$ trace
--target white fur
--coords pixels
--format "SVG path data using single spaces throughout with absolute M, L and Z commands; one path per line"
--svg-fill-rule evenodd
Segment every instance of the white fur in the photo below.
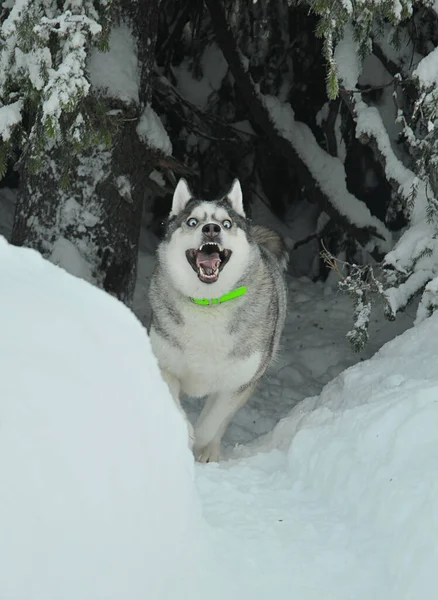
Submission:
M 201 462 L 215 461 L 219 458 L 221 439 L 225 430 L 236 411 L 244 405 L 253 390 L 251 386 L 240 394 L 235 391 L 254 378 L 262 360 L 262 353 L 254 352 L 245 359 L 229 356 L 233 348 L 233 341 L 228 332 L 227 324 L 230 316 L 226 312 L 232 312 L 241 300 L 237 298 L 231 302 L 216 306 L 201 306 L 185 303 L 179 306 L 184 322 L 179 335 L 179 340 L 185 353 L 151 330 L 150 336 L 152 347 L 162 370 L 164 379 L 174 384 L 169 386 L 176 402 L 179 407 L 179 392 L 183 392 L 191 396 L 198 397 L 208 396 L 204 407 L 196 423 L 194 435 L 195 445 L 194 450 L 197 460 Z M 220 355 L 227 358 L 218 359 L 216 348 L 220 349 Z
M 234 340 L 228 329 L 235 313 L 244 301 L 244 296 L 219 305 L 200 306 L 191 302 L 189 298 L 216 298 L 234 289 L 245 272 L 251 271 L 252 265 L 260 260 L 260 251 L 256 245 L 250 245 L 244 231 L 236 226 L 228 230 L 222 227 L 223 220 L 230 219 L 228 211 L 213 202 L 201 202 L 194 209 L 189 218 L 194 217 L 200 222 L 197 227 L 189 228 L 184 224 L 174 232 L 169 241 L 161 243 L 158 250 L 160 267 L 166 271 L 165 278 L 169 282 L 168 299 L 181 313 L 183 323 L 178 326 L 178 346 L 158 334 L 152 328 L 150 337 L 153 349 L 166 380 L 178 405 L 180 392 L 197 397 L 209 396 L 195 426 L 194 451 L 198 461 L 205 462 L 218 459 L 222 435 L 235 412 L 247 401 L 253 390 L 252 385 L 239 390 L 254 380 L 263 360 L 262 352 L 254 351 L 248 356 L 233 356 Z M 187 260 L 186 250 L 199 247 L 203 241 L 202 225 L 213 222 L 218 223 L 222 229 L 219 242 L 222 247 L 232 251 L 231 257 L 219 275 L 218 281 L 210 284 L 201 282 Z M 181 211 L 191 196 L 186 184 L 180 182 L 175 193 L 172 211 Z M 228 197 L 235 211 L 244 216 L 240 183 L 236 180 Z
M 179 331 L 179 340 L 185 351 L 183 357 L 180 349 L 172 345 L 165 339 L 151 331 L 151 342 L 160 365 L 163 369 L 170 372 L 179 380 L 181 389 L 184 393 L 196 397 L 202 397 L 208 394 L 222 391 L 226 393 L 234 391 L 252 379 L 259 367 L 262 357 L 261 353 L 255 352 L 244 360 L 233 357 L 218 361 L 216 348 L 220 349 L 221 356 L 228 356 L 233 350 L 232 339 L 228 332 L 226 325 L 230 320 L 225 312 L 233 310 L 229 302 L 218 306 L 201 306 L 193 304 L 187 304 L 179 307 L 184 320 L 184 324 Z M 233 304 L 238 303 L 240 299 L 234 299 Z
M 171 212 L 170 214 L 171 216 L 179 214 L 185 207 L 188 202 L 192 196 L 191 192 L 185 179 L 181 178 L 178 183 L 175 189 L 173 197 Z
M 178 229 L 168 243 L 162 243 L 159 248 L 160 263 L 164 266 L 175 288 L 187 297 L 204 298 L 217 298 L 235 288 L 245 269 L 250 267 L 250 259 L 257 260 L 259 255 L 255 247 L 251 248 L 245 234 L 241 229 L 223 230 L 222 235 L 222 247 L 232 250 L 232 255 L 219 276 L 218 281 L 211 283 L 203 283 L 189 264 L 185 253 L 187 249 L 200 247 L 202 237 L 202 227 L 200 225 L 192 231 Z M 191 215 L 203 222 L 216 222 L 220 224 L 223 220 L 229 218 L 227 211 L 210 202 L 202 202 L 196 207 Z M 217 217 L 216 221 L 212 218 L 213 213 Z
M 232 206 L 234 211 L 242 217 L 246 217 L 243 206 L 243 197 L 241 188 L 239 180 L 235 179 L 229 192 L 227 196 Z
M 254 388 L 252 385 L 239 394 L 220 393 L 212 395 L 208 397 L 196 423 L 196 429 L 194 451 L 199 462 L 203 462 L 218 461 L 220 454 L 221 439 L 228 425 L 236 411 L 244 405 L 252 394 Z

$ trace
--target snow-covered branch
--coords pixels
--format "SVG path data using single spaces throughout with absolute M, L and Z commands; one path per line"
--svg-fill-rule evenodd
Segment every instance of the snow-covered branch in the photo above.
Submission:
M 308 126 L 295 120 L 293 110 L 289 104 L 282 103 L 275 97 L 264 97 L 263 99 L 271 117 L 278 131 L 285 139 L 289 140 L 297 153 L 309 169 L 318 186 L 326 196 L 337 212 L 358 228 L 374 230 L 378 240 L 376 244 L 382 252 L 389 251 L 390 235 L 384 224 L 372 215 L 366 205 L 349 192 L 346 186 L 344 166 L 339 158 L 330 155 L 320 147 Z
M 80 0 L 65 2 L 62 8 L 42 0 L 16 0 L 3 8 L 3 20 L 0 30 L 0 95 L 2 102 L 0 113 L 0 134 L 5 142 L 10 138 L 12 128 L 20 124 L 24 104 L 32 106 L 32 111 L 36 116 L 31 137 L 33 141 L 42 132 L 53 141 L 60 139 L 62 132 L 62 118 L 64 114 L 77 112 L 79 104 L 89 93 L 90 85 L 87 74 L 87 54 L 90 46 L 99 43 L 102 32 L 102 23 L 106 9 L 104 1 L 99 12 L 91 0 Z
M 432 279 L 438 275 L 438 246 L 436 240 L 436 229 L 430 218 L 430 206 L 437 206 L 437 201 L 427 180 L 407 167 L 396 154 L 379 110 L 377 107 L 367 105 L 359 94 L 351 94 L 343 97 L 354 117 L 356 125 L 356 135 L 362 142 L 370 145 L 376 157 L 385 170 L 386 178 L 406 208 L 405 212 L 409 214 L 410 226 L 399 239 L 393 250 L 386 255 L 383 264 L 387 271 L 387 282 L 389 286 L 385 292 L 388 305 L 388 316 L 393 317 Z M 349 89 L 356 90 L 361 71 L 358 46 L 354 39 L 352 28 L 346 25 L 343 38 L 336 48 L 335 55 L 339 77 Z M 418 66 L 415 72 L 423 83 L 433 87 L 435 72 L 431 66 L 434 61 L 426 61 L 427 57 Z
M 366 207 L 347 191 L 345 183 L 345 173 L 341 162 L 327 153 L 319 147 L 309 129 L 303 124 L 296 122 L 290 105 L 283 103 L 272 97 L 264 97 L 259 94 L 243 61 L 232 32 L 226 20 L 222 7 L 213 0 L 206 0 L 210 12 L 218 43 L 228 63 L 237 85 L 248 107 L 253 119 L 269 139 L 274 149 L 290 162 L 306 189 L 306 193 L 311 197 L 364 247 L 376 256 L 382 256 L 389 248 L 388 242 L 389 236 L 385 226 L 371 215 Z M 317 163 L 318 169 L 312 166 Z

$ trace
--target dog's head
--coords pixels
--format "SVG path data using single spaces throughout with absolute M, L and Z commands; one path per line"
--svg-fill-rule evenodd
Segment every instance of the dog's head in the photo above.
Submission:
M 211 298 L 220 296 L 232 290 L 240 279 L 249 265 L 250 251 L 250 243 L 247 236 L 248 227 L 243 205 L 242 193 L 239 181 L 235 180 L 229 193 L 218 201 L 205 201 L 193 198 L 185 180 L 181 179 L 175 189 L 171 212 L 169 216 L 165 238 L 159 249 L 160 260 L 168 273 L 174 286 L 186 296 Z

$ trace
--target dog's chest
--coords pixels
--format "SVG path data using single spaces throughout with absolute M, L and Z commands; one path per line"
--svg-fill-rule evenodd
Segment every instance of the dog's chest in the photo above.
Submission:
M 218 307 L 191 307 L 182 314 L 184 321 L 175 331 L 179 347 L 171 347 L 166 344 L 167 348 L 160 343 L 161 348 L 157 351 L 159 362 L 180 380 L 182 389 L 185 393 L 195 396 L 201 396 L 226 389 L 235 390 L 251 380 L 257 371 L 261 358 L 259 352 L 249 353 L 236 347 L 236 340 L 232 333 L 233 314 L 223 306 Z
M 184 324 L 181 331 L 181 342 L 189 353 L 195 350 L 195 354 L 214 348 L 222 348 L 223 352 L 221 354 L 225 355 L 233 351 L 232 323 L 234 316 L 222 306 L 214 306 L 212 307 L 197 307 L 192 310 L 188 310 L 183 313 Z

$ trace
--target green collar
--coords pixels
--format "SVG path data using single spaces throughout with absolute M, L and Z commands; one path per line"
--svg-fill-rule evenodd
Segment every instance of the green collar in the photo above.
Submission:
M 246 293 L 246 286 L 241 286 L 230 292 L 221 296 L 222 297 L 216 298 L 207 299 L 205 298 L 201 299 L 195 298 L 190 298 L 194 303 L 199 305 L 206 306 L 223 303 L 227 301 L 241 296 Z

